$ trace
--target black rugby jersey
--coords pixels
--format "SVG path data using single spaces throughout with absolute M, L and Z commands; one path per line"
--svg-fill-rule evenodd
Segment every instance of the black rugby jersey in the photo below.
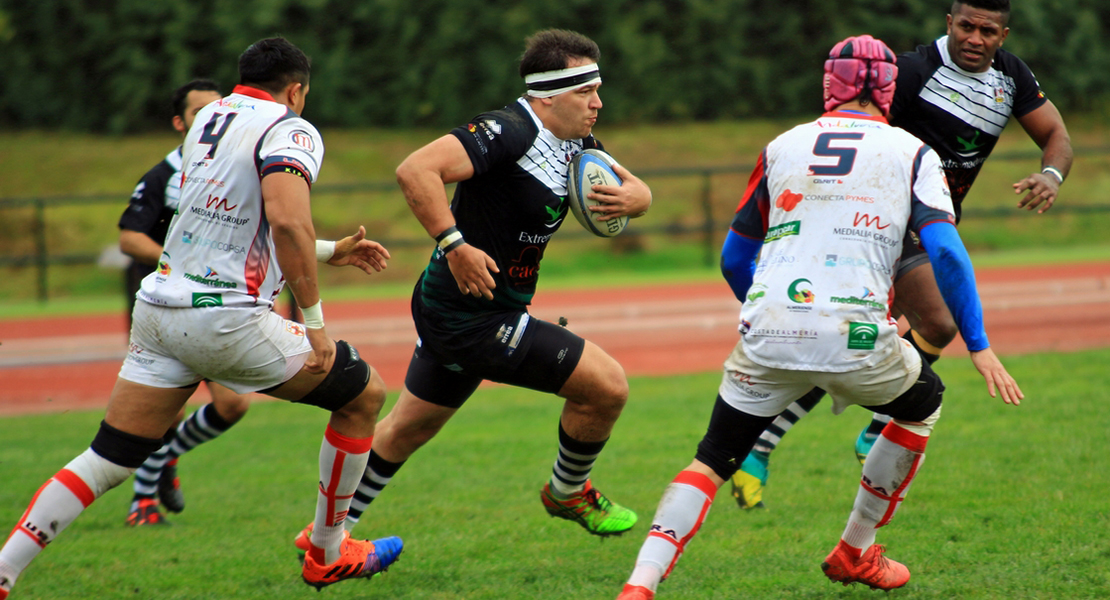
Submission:
M 496 261 L 501 273 L 491 273 L 496 283 L 493 300 L 462 294 L 450 270 L 444 253 L 436 248 L 418 286 L 421 303 L 447 317 L 507 310 L 526 310 L 535 292 L 541 260 L 548 242 L 568 215 L 567 194 L 567 176 L 570 159 L 585 148 L 603 148 L 591 135 L 584 139 L 560 140 L 545 128 L 523 98 L 500 110 L 480 114 L 463 126 L 449 132 L 462 142 L 472 162 L 475 174 L 469 179 L 458 183 L 451 204 L 457 227 L 468 243 L 484 251 Z
M 948 37 L 944 36 L 930 44 L 918 46 L 916 51 L 900 54 L 897 59 L 898 73 L 890 123 L 909 131 L 939 153 L 949 184 L 958 221 L 962 203 L 984 162 L 992 151 L 1011 115 L 1021 117 L 1040 107 L 1047 101 L 1030 69 L 1016 56 L 1002 49 L 998 50 L 987 72 L 972 73 L 958 67 L 948 53 Z
M 159 244 L 163 244 L 169 228 L 170 223 L 178 205 L 180 190 L 179 176 L 182 164 L 181 148 L 179 146 L 145 174 L 135 187 L 128 205 L 117 224 L 119 228 L 143 233 Z M 140 279 L 154 270 L 154 265 L 145 265 L 133 260 L 129 269 Z

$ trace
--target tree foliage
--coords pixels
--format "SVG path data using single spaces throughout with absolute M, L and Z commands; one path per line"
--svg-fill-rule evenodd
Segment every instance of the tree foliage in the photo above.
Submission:
M 608 122 L 643 122 L 797 115 L 820 109 L 820 65 L 829 47 L 844 36 L 871 33 L 899 52 L 944 35 L 946 0 L 860 0 L 850 3 L 804 0 L 789 3 L 755 0 L 533 0 L 527 3 L 505 0 L 197 0 L 186 2 L 151 2 L 147 0 L 0 0 L 0 53 L 5 71 L 0 88 L 0 127 L 68 129 L 116 133 L 164 127 L 170 116 L 168 97 L 174 87 L 194 77 L 215 77 L 229 89 L 235 83 L 237 55 L 256 39 L 279 34 L 289 38 L 313 58 L 312 92 L 307 117 L 323 126 L 450 127 L 481 111 L 504 105 L 524 90 L 516 69 L 525 36 L 546 26 L 573 29 L 593 37 L 602 48 L 603 98 Z M 1063 109 L 1098 110 L 1110 97 L 1110 4 L 1102 0 L 1026 0 L 1015 2 L 1006 46 L 1030 64 L 1047 93 Z

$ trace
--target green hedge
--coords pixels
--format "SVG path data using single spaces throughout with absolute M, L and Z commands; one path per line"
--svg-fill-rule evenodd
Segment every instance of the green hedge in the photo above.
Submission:
M 610 122 L 655 122 L 809 114 L 820 108 L 819 67 L 830 45 L 849 35 L 872 33 L 900 52 L 943 34 L 947 0 L 888 0 L 771 2 L 755 0 L 379 0 L 156 0 L 0 0 L 0 127 L 80 130 L 115 133 L 165 128 L 170 115 L 167 98 L 173 87 L 195 76 L 208 76 L 233 84 L 237 56 L 252 40 L 282 34 L 301 46 L 314 60 L 313 93 L 306 116 L 321 126 L 449 127 L 480 111 L 502 106 L 523 90 L 515 69 L 525 36 L 543 27 L 565 27 L 591 35 L 602 47 L 604 118 Z M 1062 109 L 1099 110 L 1110 98 L 1110 3 L 1103 0 L 1015 0 L 1007 47 L 1027 60 L 1049 95 Z

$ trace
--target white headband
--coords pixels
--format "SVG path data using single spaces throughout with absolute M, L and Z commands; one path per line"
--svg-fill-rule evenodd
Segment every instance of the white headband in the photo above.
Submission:
M 547 98 L 583 87 L 601 83 L 599 68 L 596 62 L 590 64 L 558 70 L 530 74 L 525 77 L 525 81 L 529 96 L 540 98 Z

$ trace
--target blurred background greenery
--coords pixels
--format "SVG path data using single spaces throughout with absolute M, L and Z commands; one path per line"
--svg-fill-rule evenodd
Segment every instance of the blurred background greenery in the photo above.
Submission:
M 236 58 L 249 43 L 261 37 L 284 34 L 313 57 L 312 92 L 304 115 L 323 132 L 328 155 L 312 200 L 319 237 L 340 237 L 365 224 L 372 238 L 388 243 L 396 256 L 388 272 L 370 280 L 342 270 L 325 270 L 325 283 L 361 290 L 369 280 L 403 295 L 432 248 L 393 182 L 393 169 L 408 153 L 479 112 L 503 106 L 523 91 L 515 68 L 526 36 L 544 27 L 572 28 L 593 37 L 602 48 L 603 108 L 595 132 L 617 159 L 649 182 L 656 196 L 652 212 L 615 240 L 592 239 L 574 223 L 562 229 L 544 264 L 545 281 L 587 273 L 663 272 L 715 276 L 715 255 L 759 149 L 784 129 L 821 111 L 820 68 L 828 47 L 845 36 L 871 32 L 899 52 L 942 36 L 950 4 L 943 0 L 863 0 L 837 3 L 805 0 L 787 5 L 754 0 L 531 1 L 526 3 L 483 0 L 268 0 L 153 2 L 142 0 L 0 0 L 0 51 L 5 73 L 0 82 L 0 222 L 0 303 L 101 298 L 122 306 L 122 272 L 95 260 L 117 242 L 116 222 L 136 181 L 180 141 L 170 128 L 169 93 L 193 77 L 214 77 L 228 90 L 236 80 Z M 961 231 L 978 265 L 1005 253 L 1015 262 L 1110 258 L 1110 177 L 1107 130 L 1110 125 L 1110 3 L 1093 0 L 1026 0 L 1014 3 L 1006 46 L 1026 61 L 1066 118 L 1078 157 L 1055 210 L 1041 216 L 1018 211 L 1010 185 L 1039 167 L 1039 151 L 1015 122 L 1007 129 L 966 202 Z
M 122 133 L 162 129 L 168 119 L 167 92 L 192 77 L 213 77 L 229 85 L 236 81 L 237 56 L 256 39 L 281 34 L 298 44 L 314 61 L 312 104 L 305 115 L 317 125 L 328 127 L 442 128 L 456 125 L 478 111 L 500 106 L 523 90 L 516 64 L 526 36 L 547 26 L 573 29 L 594 38 L 602 49 L 601 67 L 605 83 L 606 119 L 620 124 L 806 115 L 820 108 L 820 79 L 814 75 L 830 46 L 846 36 L 870 33 L 900 52 L 944 35 L 949 0 L 799 0 L 787 3 L 758 0 L 390 0 L 160 0 L 0 0 L 0 53 L 5 67 L 0 92 L 0 126 Z M 1103 110 L 1110 93 L 1110 4 L 1104 0 L 1023 0 L 1013 3 L 1007 48 L 1026 60 L 1055 104 L 1067 111 Z

